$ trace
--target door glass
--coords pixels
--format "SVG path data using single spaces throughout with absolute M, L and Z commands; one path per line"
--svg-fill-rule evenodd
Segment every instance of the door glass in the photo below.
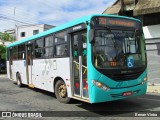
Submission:
M 83 92 L 83 97 L 88 97 L 88 89 L 87 74 L 87 42 L 86 33 L 82 33 L 82 78 Z
M 28 65 L 32 65 L 33 54 L 32 47 L 34 46 L 31 45 L 27 47 L 27 63 Z
M 31 53 L 30 49 L 32 48 L 28 47 L 27 50 L 28 48 L 27 57 L 27 62 L 29 66 L 30 64 L 30 60 L 31 58 L 30 51 Z
M 78 44 L 78 35 L 76 34 L 77 35 L 73 35 L 73 65 L 74 79 L 74 91 L 75 95 L 80 95 L 80 81 L 79 77 L 80 79 L 79 72 L 79 59 Z
M 27 80 L 28 84 L 32 84 L 32 66 L 33 62 L 32 64 L 33 54 L 33 48 L 32 50 L 33 46 L 34 45 L 29 45 L 25 48 L 27 49 L 26 60 L 26 70 Z
M 87 44 L 86 33 L 84 32 L 80 32 L 78 33 L 77 33 L 72 36 L 73 42 L 72 46 L 73 52 L 72 50 L 73 56 L 73 66 L 74 82 L 74 95 L 77 95 L 83 97 L 88 98 L 88 90 L 87 73 Z

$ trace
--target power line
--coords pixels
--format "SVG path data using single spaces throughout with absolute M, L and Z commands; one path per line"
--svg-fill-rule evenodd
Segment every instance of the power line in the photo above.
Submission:
M 18 12 L 20 11 L 16 12 L 15 10 L 15 17 L 14 14 L 14 9 L 9 8 L 5 8 L 4 7 L 5 11 L 9 11 L 7 12 L 7 16 L 8 14 L 10 18 L 12 15 L 14 18 L 17 17 L 21 18 L 23 16 L 24 19 L 28 21 L 30 21 L 32 22 L 34 20 L 31 21 L 32 20 L 28 18 L 30 17 L 31 19 L 33 15 L 34 14 L 30 13 L 29 16 L 23 15 Z M 44 20 L 49 21 L 54 19 L 44 19 Z M 47 6 L 46 4 L 43 5 Z M 43 2 L 42 1 L 42 3 L 43 3 Z M 50 6 L 50 7 L 51 7 L 52 6 Z M 18 10 L 18 9 L 17 8 L 17 10 Z M 43 22 L 43 24 L 44 24 L 44 23 Z M 48 7 L 49 7 L 49 6 L 48 6 Z M 42 19 L 42 20 L 43 20 L 43 19 Z
M 26 22 L 21 21 L 11 18 L 3 16 L 0 14 L 0 18 L 3 19 L 5 19 L 17 22 L 24 24 L 35 26 L 40 28 L 44 28 L 43 27 L 36 25 L 31 24 Z
M 25 20 L 33 22 L 33 21 L 30 20 L 28 16 L 24 15 L 26 16 L 20 15 L 22 14 L 18 14 L 20 13 L 15 11 L 16 12 L 15 15 L 15 17 L 13 11 L 15 10 L 13 9 L 5 8 L 3 9 L 8 16 L 7 17 L 13 18 L 17 17 L 21 18 L 21 16 L 23 16 L 23 17 Z M 3 15 L 5 16 L 5 14 L 0 14 Z M 30 17 L 31 15 L 32 14 L 29 15 Z M 32 15 L 32 16 L 33 16 L 34 15 Z

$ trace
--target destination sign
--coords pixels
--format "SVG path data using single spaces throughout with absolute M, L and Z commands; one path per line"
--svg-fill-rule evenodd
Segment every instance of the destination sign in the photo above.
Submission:
M 133 20 L 122 18 L 115 18 L 103 17 L 99 17 L 96 19 L 96 23 L 99 25 L 110 26 L 115 26 L 128 27 L 139 28 L 140 26 L 140 22 L 135 21 Z

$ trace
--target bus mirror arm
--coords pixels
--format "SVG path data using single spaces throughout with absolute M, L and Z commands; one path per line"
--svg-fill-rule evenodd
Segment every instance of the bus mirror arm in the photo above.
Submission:
M 93 43 L 94 41 L 94 31 L 95 30 L 91 29 L 89 31 L 89 39 L 90 43 Z

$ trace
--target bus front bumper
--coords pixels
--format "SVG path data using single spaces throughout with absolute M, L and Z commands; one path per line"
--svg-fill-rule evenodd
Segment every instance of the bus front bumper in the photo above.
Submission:
M 95 103 L 104 102 L 117 100 L 122 99 L 128 98 L 136 96 L 139 96 L 145 94 L 147 89 L 147 81 L 146 83 L 142 84 L 144 85 L 140 84 L 136 86 L 125 88 L 113 89 L 109 89 L 111 90 L 106 91 L 102 89 L 97 87 L 98 86 L 93 85 L 91 90 L 90 101 L 91 103 Z M 128 95 L 126 95 L 124 96 L 124 93 L 132 93 Z

